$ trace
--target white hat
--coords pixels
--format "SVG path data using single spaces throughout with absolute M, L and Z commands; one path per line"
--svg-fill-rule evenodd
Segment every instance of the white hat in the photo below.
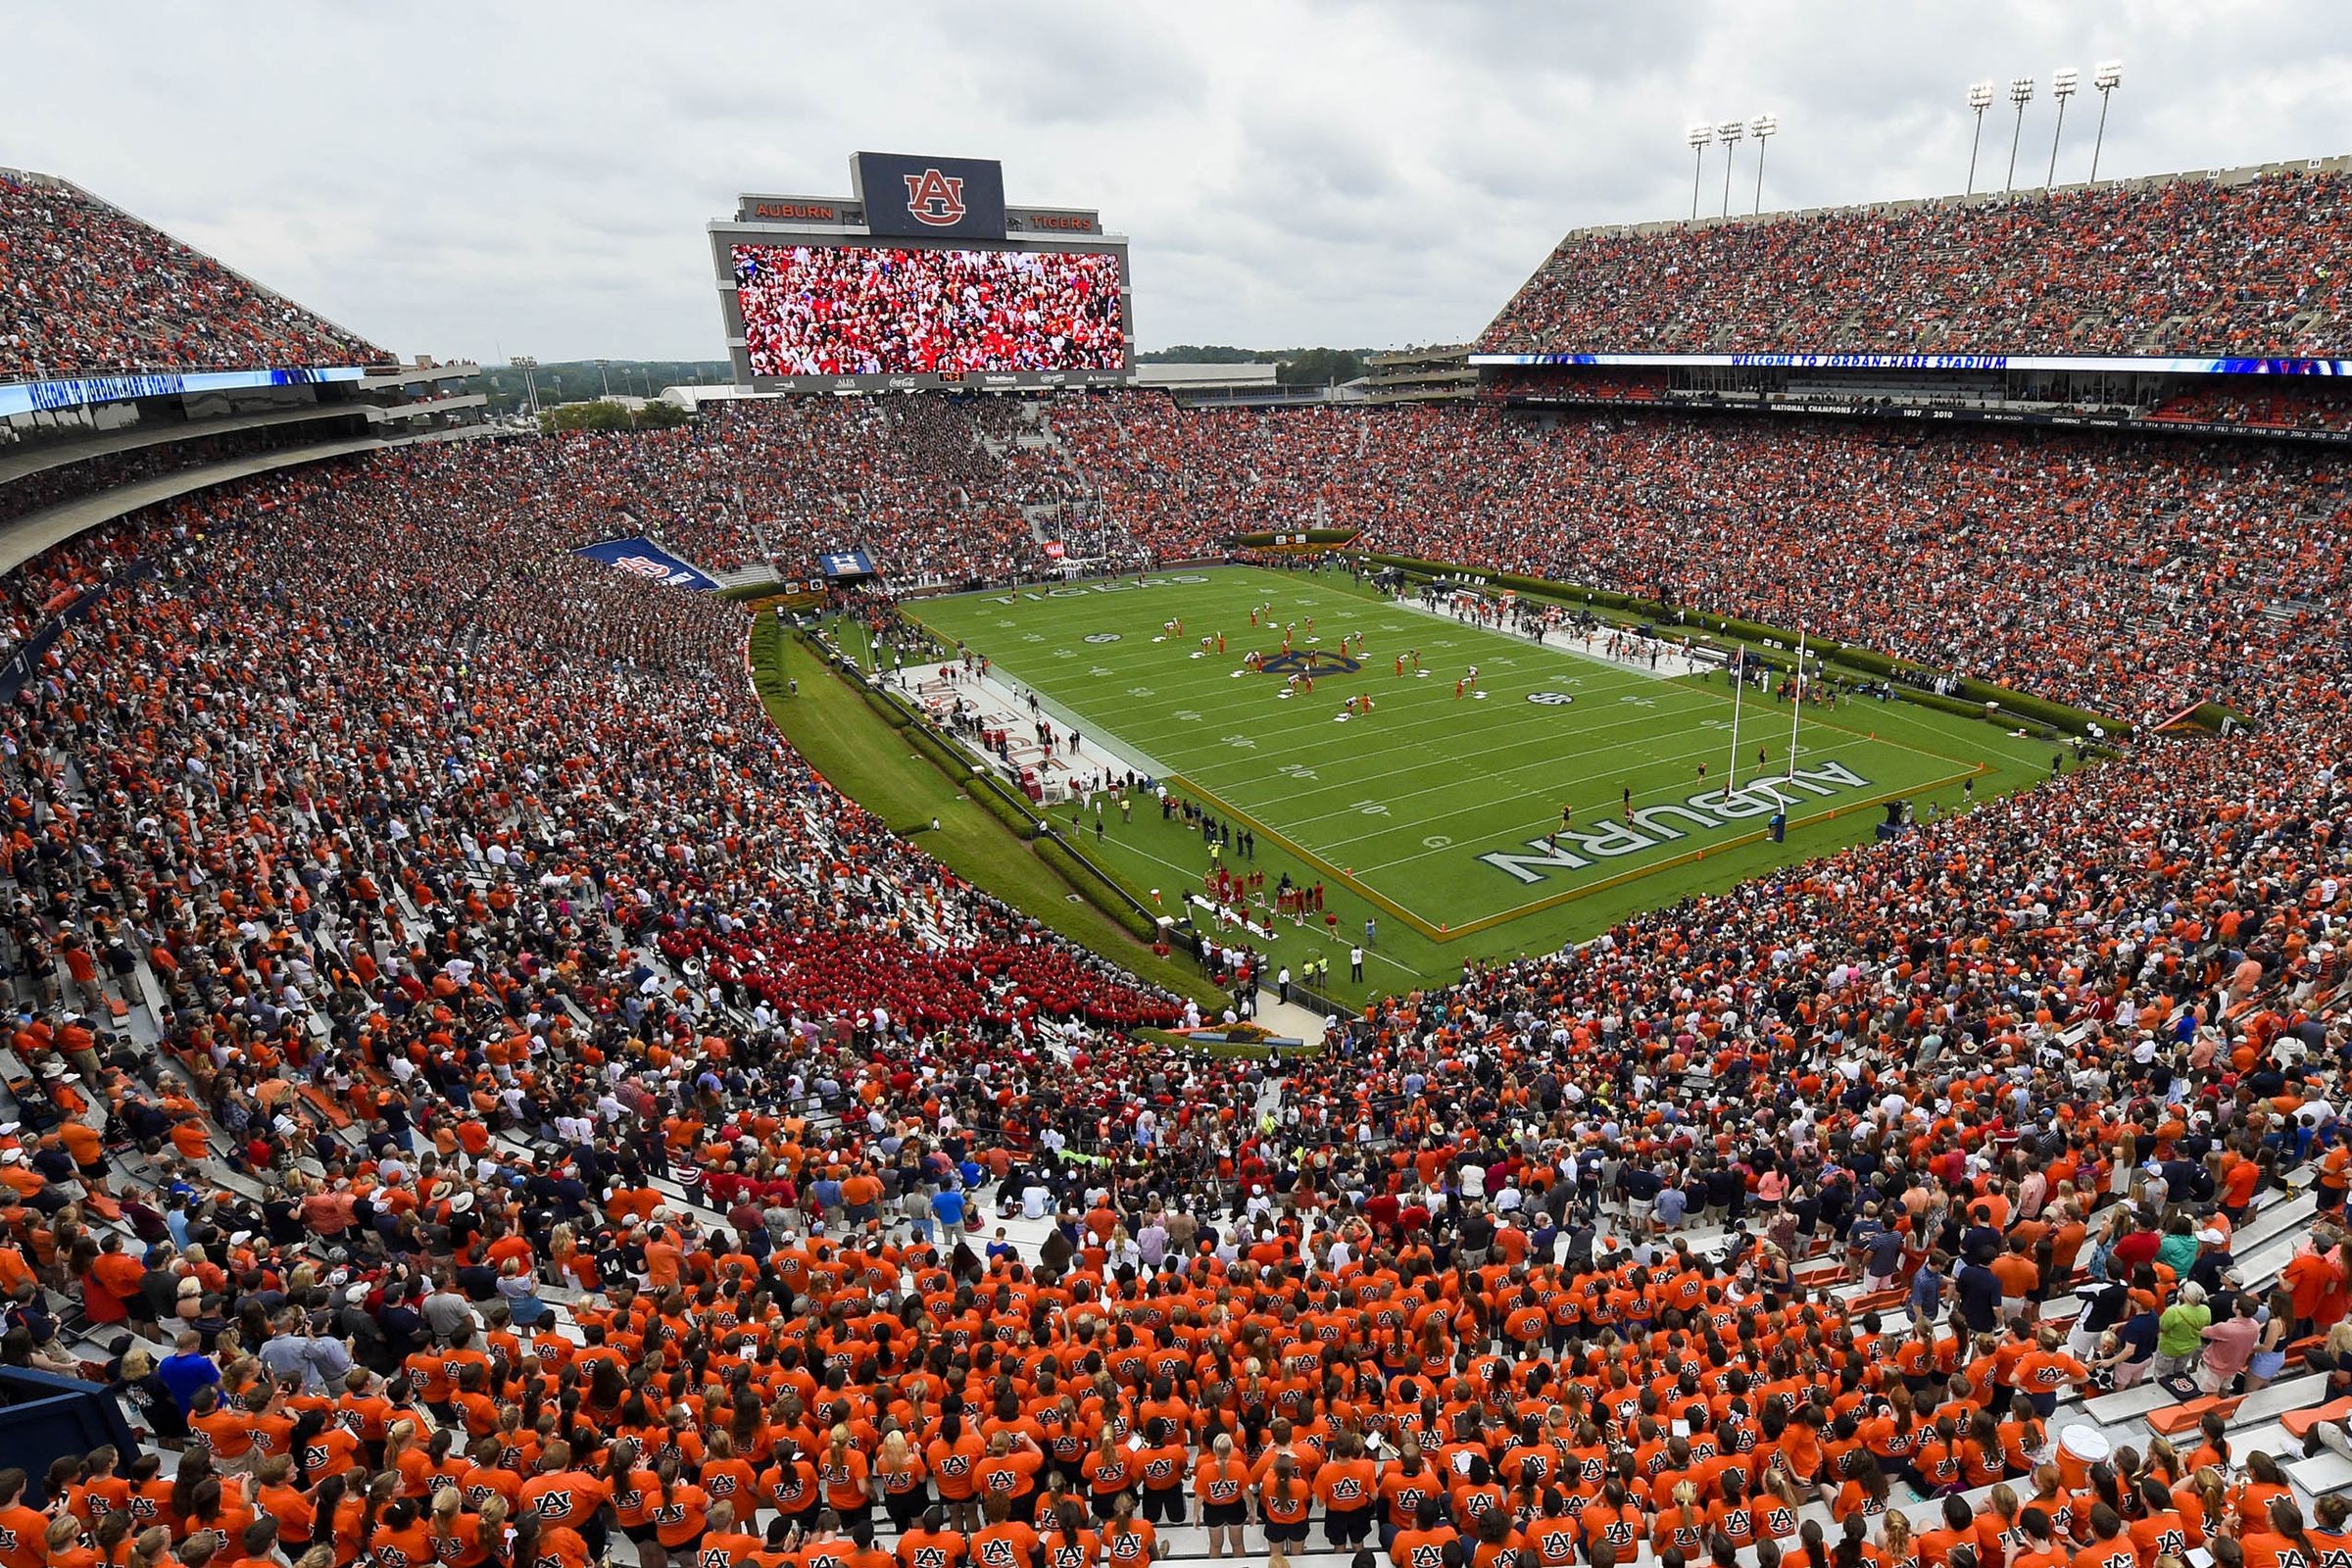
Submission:
M 471 1211 L 475 1204 L 475 1195 L 467 1191 L 459 1193 L 453 1198 L 451 1206 L 455 1213 L 466 1213 Z
M 2216 1246 L 2226 1245 L 2227 1237 L 2221 1231 L 2211 1228 L 2205 1228 L 2194 1232 L 2194 1240 L 2203 1245 Z

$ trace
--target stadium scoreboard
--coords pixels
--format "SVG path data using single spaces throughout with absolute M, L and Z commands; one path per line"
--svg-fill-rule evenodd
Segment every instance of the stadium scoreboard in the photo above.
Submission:
M 1106 232 L 1095 210 L 1006 205 L 1001 165 L 995 161 L 861 152 L 851 158 L 851 196 L 746 193 L 738 198 L 735 217 L 707 224 L 735 384 L 755 391 L 822 394 L 939 388 L 1001 389 L 1125 384 L 1133 375 L 1132 298 L 1126 239 Z

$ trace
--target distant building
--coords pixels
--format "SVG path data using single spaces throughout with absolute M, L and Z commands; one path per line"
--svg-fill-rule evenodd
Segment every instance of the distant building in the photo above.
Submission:
M 706 404 L 777 397 L 781 394 L 758 391 L 729 384 L 687 384 L 664 386 L 660 395 L 662 401 L 695 413 Z
M 1467 400 L 1475 396 L 1477 375 L 1468 363 L 1469 345 L 1448 345 L 1375 354 L 1367 357 L 1362 395 L 1369 401 L 1384 403 L 1414 401 Z
M 1136 365 L 1134 385 L 1179 392 L 1221 390 L 1271 390 L 1276 384 L 1277 365 L 1270 363 L 1215 364 L 1188 363 L 1156 363 Z

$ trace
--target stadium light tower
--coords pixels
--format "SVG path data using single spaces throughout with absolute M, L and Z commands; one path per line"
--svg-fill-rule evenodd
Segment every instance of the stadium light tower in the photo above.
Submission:
M 1741 121 L 1732 120 L 1719 123 L 1716 134 L 1726 149 L 1726 157 L 1722 216 L 1728 218 L 1729 194 L 1735 144 L 1742 138 L 1746 127 Z
M 2094 152 L 2089 178 L 2090 184 L 2095 185 L 2097 170 L 2110 95 L 2121 84 L 2123 70 L 2121 60 L 2111 60 L 2094 66 L 2092 84 L 2100 92 L 2102 100 L 2098 129 L 2094 139 Z
M 2062 134 L 2067 102 L 2078 89 L 2079 74 L 2075 67 L 2057 69 L 2053 74 L 2051 90 L 2059 105 L 2048 170 L 2045 175 L 2045 191 L 2054 184 L 2055 166 Z
M 526 396 L 532 417 L 535 422 L 540 416 L 540 408 L 536 393 L 534 372 L 539 364 L 534 356 L 514 356 L 510 359 L 510 367 L 520 369 L 524 373 L 526 382 Z
M 1699 183 L 1703 166 L 1704 149 L 1712 142 L 1714 135 L 1713 126 L 1706 124 L 1692 124 L 1687 130 L 1687 143 L 1694 151 L 1693 191 L 1690 220 L 1695 220 L 1699 197 Z
M 603 391 L 603 397 L 609 401 L 612 395 L 607 368 L 611 362 L 607 359 L 599 358 L 595 362 L 600 371 L 600 380 Z
M 1966 194 L 1973 195 L 1973 180 L 1981 144 L 1983 118 L 1984 113 L 1994 100 L 1993 84 L 1988 80 L 1971 84 L 1967 93 L 1967 105 L 1974 111 L 1976 122 L 1975 134 L 1973 139 Z
M 1777 133 L 1778 125 L 1777 116 L 1768 112 L 1757 116 L 1750 123 L 1749 131 L 1756 138 L 1758 149 L 1758 161 L 1753 214 L 1760 217 L 1761 185 L 1763 176 L 1767 139 Z
M 2015 166 L 2022 129 L 2022 118 L 2025 106 L 2034 97 L 2035 82 L 2030 77 L 2013 78 L 2008 90 L 2009 99 L 2016 107 L 2016 121 L 2013 129 L 2013 140 L 2005 190 L 2013 190 Z

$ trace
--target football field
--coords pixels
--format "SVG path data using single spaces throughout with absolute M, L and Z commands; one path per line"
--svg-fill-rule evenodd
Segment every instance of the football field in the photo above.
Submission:
M 1251 828 L 1294 873 L 1351 891 L 1384 921 L 1445 946 L 1606 893 L 1609 915 L 1690 892 L 1688 877 L 1644 900 L 1641 882 L 1727 856 L 1724 881 L 1867 835 L 1883 802 L 1901 797 L 1962 801 L 1964 780 L 1985 790 L 2022 783 L 2032 754 L 1989 725 L 1874 701 L 1807 711 L 1793 731 L 1789 706 L 1749 692 L 1740 703 L 1738 788 L 1723 788 L 1733 757 L 1733 694 L 1723 673 L 1664 678 L 1594 656 L 1494 632 L 1384 598 L 1334 569 L 1307 574 L 1211 567 L 1152 576 L 914 601 L 906 608 L 937 633 L 986 656 L 1003 678 L 1037 692 L 1048 712 L 1109 746 L 1222 819 Z M 1149 852 L 1181 889 L 1209 862 L 1198 850 Z M 1768 820 L 1785 812 L 1789 843 L 1765 845 Z M 1285 676 L 1311 663 L 1311 694 Z M 1474 943 L 1480 951 L 1521 950 L 1514 941 Z M 1370 712 L 1348 712 L 1346 699 L 1369 696 Z M 1260 673 L 1244 661 L 1254 650 L 1273 667 Z M 1455 685 L 1475 665 L 1476 693 Z

